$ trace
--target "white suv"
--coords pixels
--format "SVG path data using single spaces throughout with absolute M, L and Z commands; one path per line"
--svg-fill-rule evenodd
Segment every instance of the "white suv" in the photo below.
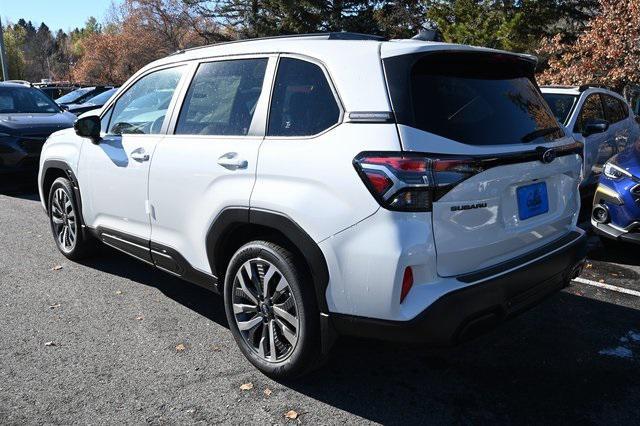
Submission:
M 39 180 L 41 197 L 59 250 L 71 260 L 86 255 L 97 240 L 186 280 L 223 293 L 230 328 L 244 355 L 260 370 L 273 377 L 296 377 L 320 362 L 338 334 L 448 345 L 459 341 L 531 305 L 568 283 L 581 267 L 585 253 L 584 233 L 575 226 L 579 207 L 580 145 L 562 131 L 543 99 L 533 77 L 535 58 L 487 49 L 413 40 L 389 41 L 346 32 L 227 43 L 180 52 L 150 64 L 135 74 L 97 114 L 80 117 L 73 130 L 54 133 L 43 148 Z

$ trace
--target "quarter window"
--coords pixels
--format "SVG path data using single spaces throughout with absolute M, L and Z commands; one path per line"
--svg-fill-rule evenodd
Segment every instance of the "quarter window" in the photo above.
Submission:
M 153 72 L 143 77 L 136 82 L 117 100 L 112 112 L 108 133 L 115 134 L 159 134 L 168 108 L 183 71 L 182 66 Z
M 340 116 L 340 110 L 334 95 L 322 69 L 317 65 L 310 62 L 292 58 L 282 58 L 279 64 L 270 111 L 268 131 L 268 136 L 309 136 L 317 134 L 337 123 Z
M 604 111 L 600 100 L 600 96 L 596 94 L 593 94 L 588 96 L 583 105 L 575 127 L 574 132 L 581 133 L 584 126 L 585 122 L 589 120 L 596 119 L 604 120 L 605 118 Z
M 212 62 L 201 64 L 190 86 L 177 122 L 175 133 L 191 135 L 247 135 L 261 93 L 267 62 L 267 58 Z

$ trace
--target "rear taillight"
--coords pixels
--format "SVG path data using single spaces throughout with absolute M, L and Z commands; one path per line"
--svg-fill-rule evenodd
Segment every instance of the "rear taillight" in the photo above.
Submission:
M 482 162 L 477 159 L 458 157 L 449 157 L 409 153 L 361 153 L 354 160 L 354 165 L 363 181 L 372 194 L 381 205 L 387 209 L 401 211 L 431 211 L 433 202 L 439 199 L 459 183 L 484 170 Z

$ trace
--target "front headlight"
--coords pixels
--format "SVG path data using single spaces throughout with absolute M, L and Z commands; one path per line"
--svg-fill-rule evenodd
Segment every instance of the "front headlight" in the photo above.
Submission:
M 629 177 L 633 176 L 626 170 L 610 162 L 605 163 L 603 172 L 605 176 L 611 179 L 617 180 L 621 179 L 625 177 Z

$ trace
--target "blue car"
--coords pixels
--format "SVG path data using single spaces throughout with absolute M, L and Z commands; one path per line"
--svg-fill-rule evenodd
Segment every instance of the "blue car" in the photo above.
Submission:
M 640 140 L 629 148 L 613 157 L 605 164 L 595 194 L 592 215 L 592 224 L 596 232 L 605 238 L 640 244 Z

